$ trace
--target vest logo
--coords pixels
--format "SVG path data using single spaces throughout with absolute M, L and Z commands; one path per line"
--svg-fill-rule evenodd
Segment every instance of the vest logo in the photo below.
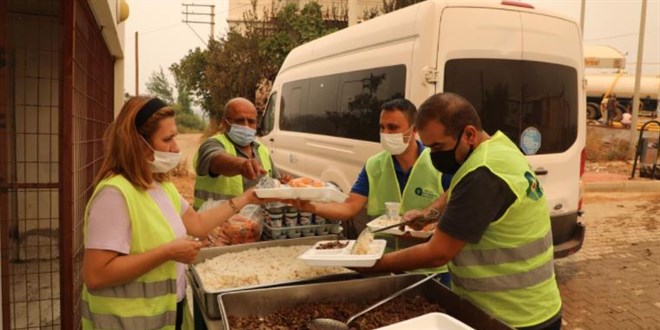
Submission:
M 543 191 L 538 181 L 534 175 L 531 172 L 527 171 L 524 175 L 526 179 L 528 182 L 528 187 L 526 191 L 527 196 L 533 200 L 540 200 L 543 195 Z
M 434 199 L 438 197 L 433 191 L 427 190 L 420 187 L 416 187 L 414 191 L 415 195 L 422 197 Z

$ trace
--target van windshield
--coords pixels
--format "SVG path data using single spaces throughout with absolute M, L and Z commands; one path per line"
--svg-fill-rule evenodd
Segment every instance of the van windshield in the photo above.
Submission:
M 481 117 L 484 130 L 491 135 L 500 130 L 505 134 L 527 154 L 547 154 L 564 152 L 576 142 L 578 131 L 578 104 L 577 71 L 571 67 L 550 63 L 527 61 L 495 59 L 458 59 L 448 61 L 445 66 L 444 91 L 458 94 L 468 99 L 474 106 Z M 521 140 L 527 140 L 530 129 L 535 131 L 534 139 L 539 138 L 540 145 L 535 148 L 526 148 L 525 143 L 521 144 Z

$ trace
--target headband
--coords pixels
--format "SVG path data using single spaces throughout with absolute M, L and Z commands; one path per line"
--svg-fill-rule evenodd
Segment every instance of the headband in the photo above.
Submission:
M 136 128 L 140 128 L 150 117 L 160 109 L 168 106 L 167 104 L 158 98 L 153 98 L 145 104 L 138 112 L 135 118 L 135 122 Z

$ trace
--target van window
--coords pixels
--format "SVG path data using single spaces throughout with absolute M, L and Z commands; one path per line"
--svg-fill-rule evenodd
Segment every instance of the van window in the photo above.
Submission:
M 404 97 L 405 93 L 405 82 L 406 70 L 405 65 L 391 66 L 316 77 L 285 83 L 282 89 L 282 102 L 280 116 L 280 126 L 284 130 L 326 135 L 378 142 L 379 136 L 378 122 L 382 103 L 395 98 Z
M 578 126 L 577 71 L 573 68 L 557 64 L 539 62 L 496 59 L 458 59 L 448 61 L 445 66 L 444 91 L 458 94 L 466 98 L 474 105 L 482 120 L 482 124 L 486 133 L 493 134 L 499 129 L 520 147 L 520 135 L 527 127 L 535 127 L 541 133 L 542 141 L 538 154 L 560 153 L 566 151 L 577 140 Z
M 260 135 L 266 135 L 270 133 L 273 129 L 274 125 L 275 112 L 275 105 L 277 98 L 277 93 L 273 93 L 269 98 L 262 118 L 261 119 L 260 131 Z

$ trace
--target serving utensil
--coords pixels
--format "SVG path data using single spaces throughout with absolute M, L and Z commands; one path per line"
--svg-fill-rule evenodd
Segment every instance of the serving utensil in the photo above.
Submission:
M 424 283 L 433 278 L 437 274 L 431 274 L 421 280 L 414 283 L 377 302 L 374 304 L 350 317 L 345 323 L 338 320 L 327 318 L 316 318 L 307 323 L 308 330 L 348 330 L 351 322 L 368 312 L 388 302 L 406 292 Z
M 358 236 L 354 245 L 353 246 L 351 253 L 355 251 L 357 246 L 363 246 L 373 239 L 373 234 L 387 230 L 393 228 L 411 224 L 414 223 L 426 224 L 427 221 L 433 220 L 437 220 L 440 216 L 440 212 L 432 207 L 430 212 L 425 216 L 412 219 L 402 222 L 396 224 L 390 225 L 374 230 L 368 227 L 363 230 Z

